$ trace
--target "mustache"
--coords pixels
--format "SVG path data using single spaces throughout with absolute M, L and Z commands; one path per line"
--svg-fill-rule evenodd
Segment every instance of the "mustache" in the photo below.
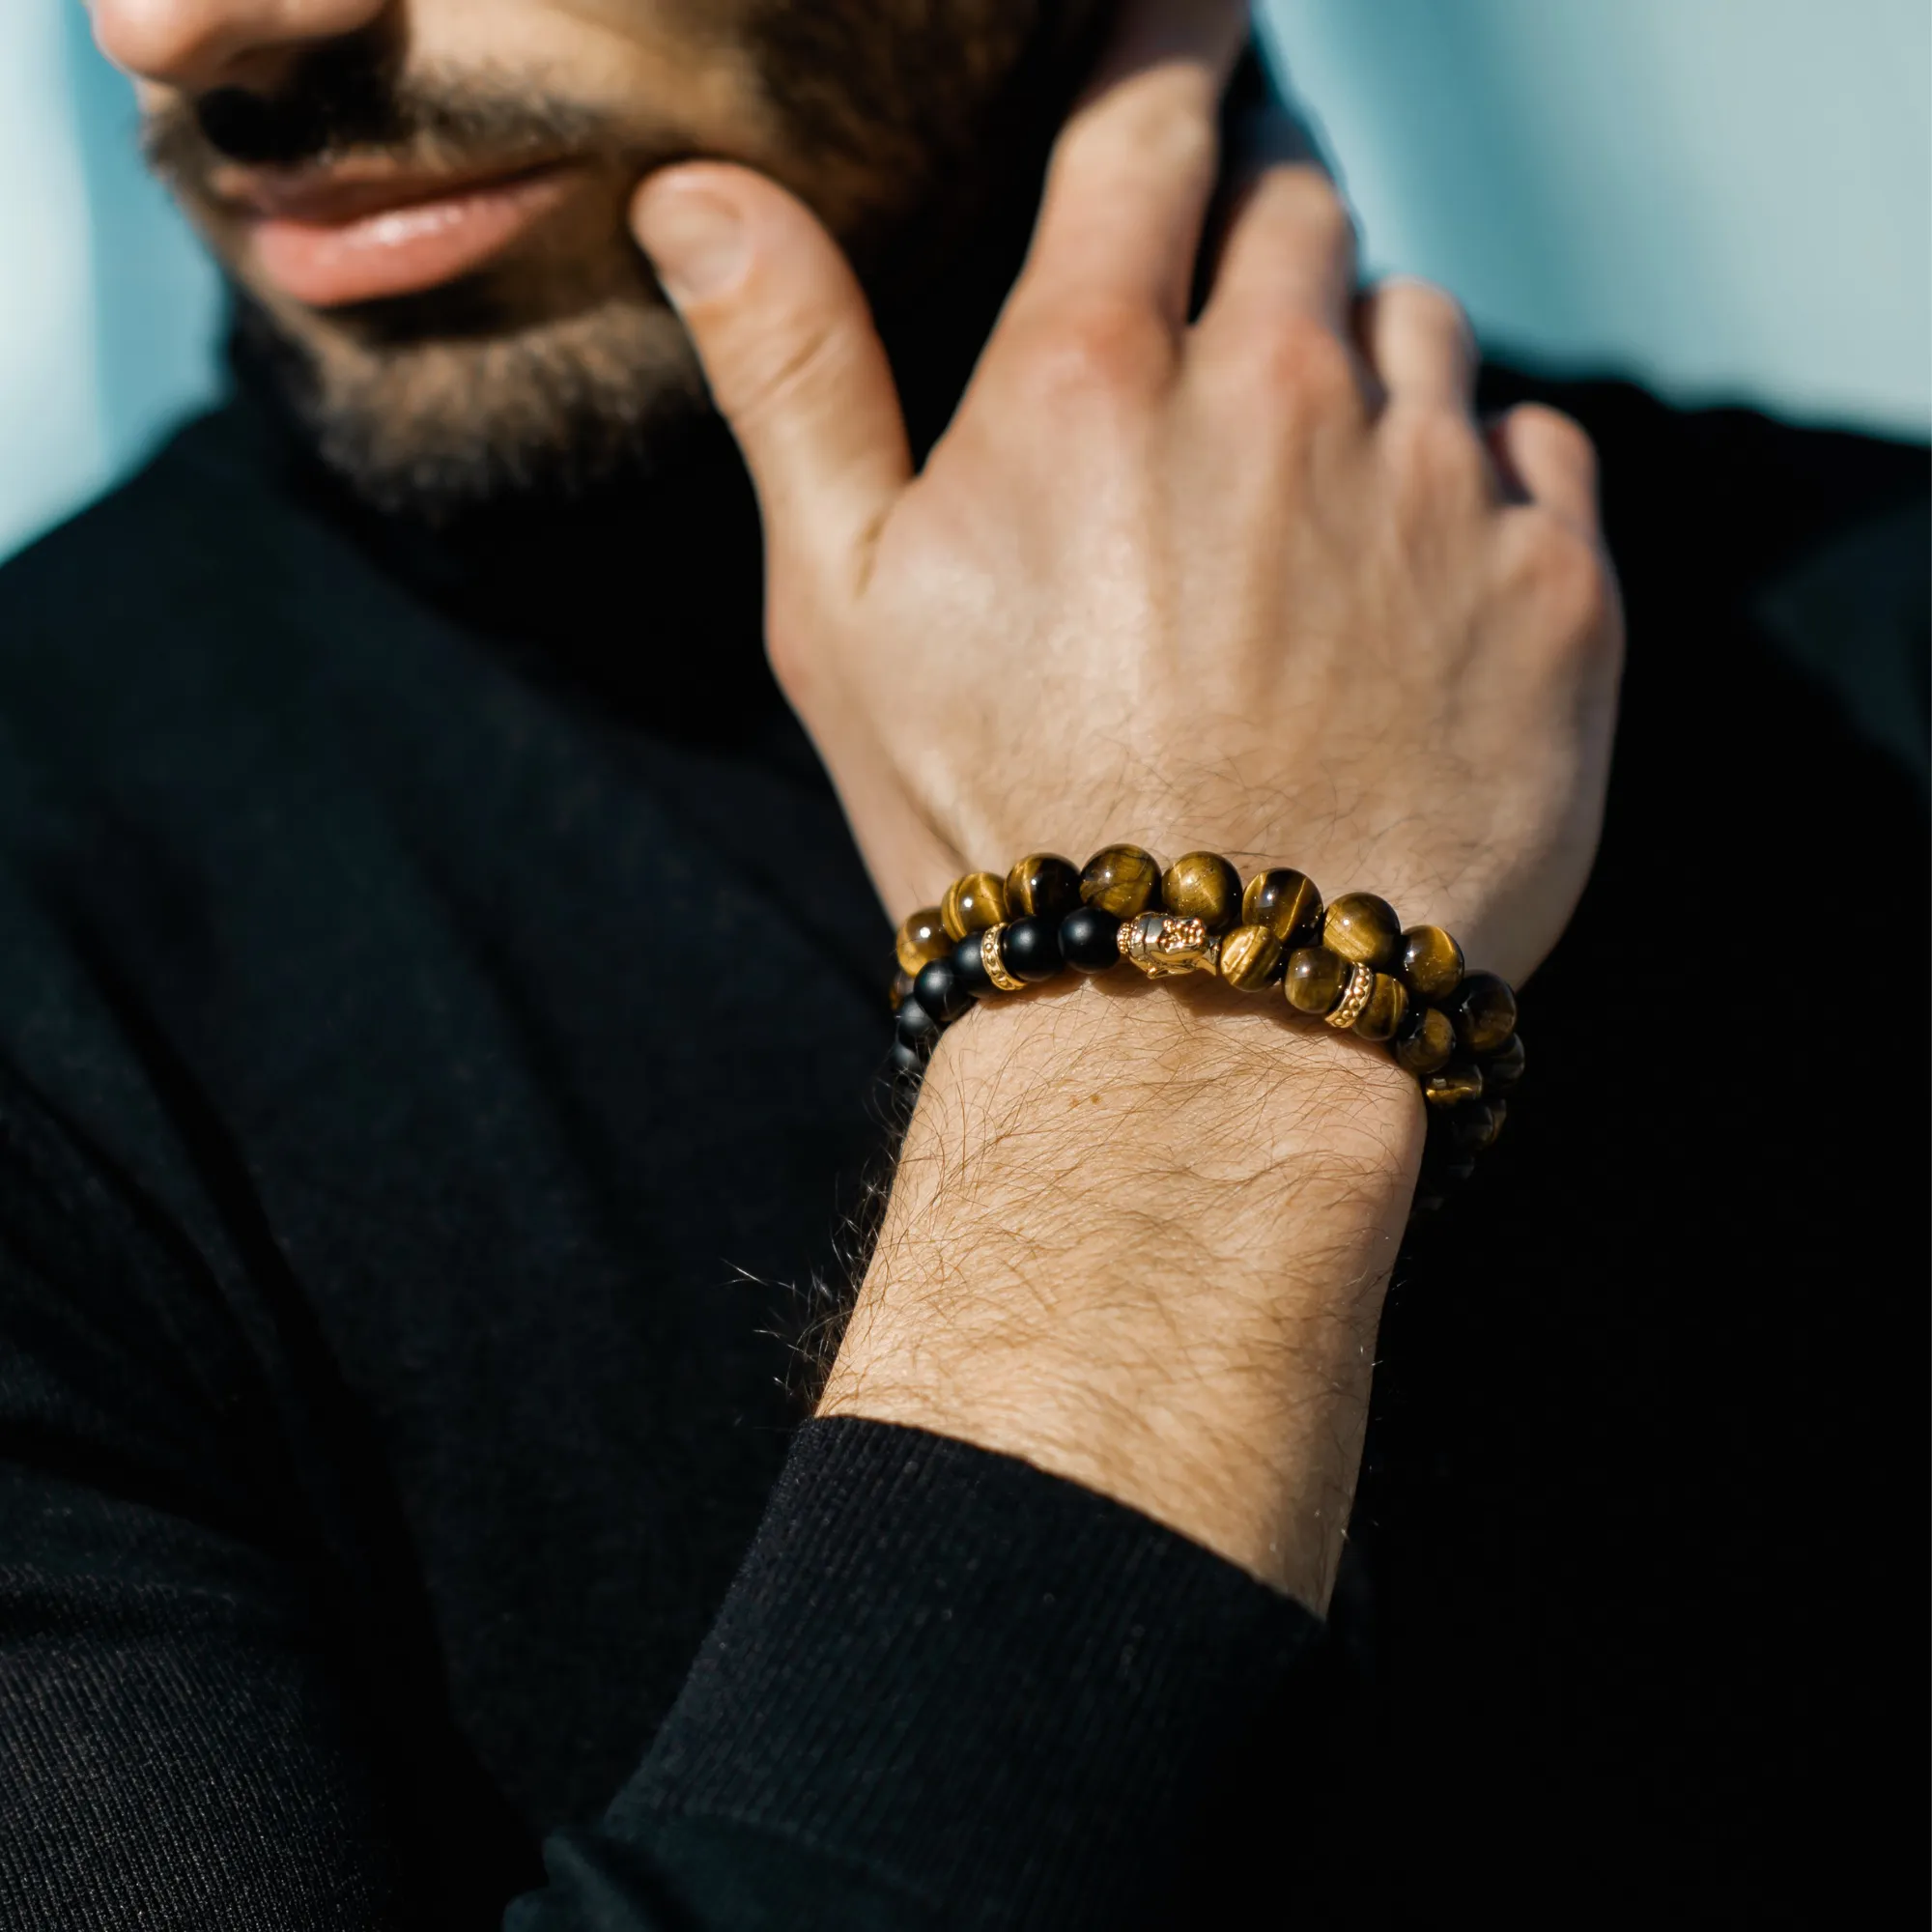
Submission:
M 340 162 L 349 156 L 379 152 L 388 158 L 434 167 L 487 157 L 491 162 L 548 158 L 563 152 L 603 151 L 650 167 L 692 156 L 695 150 L 661 133 L 645 137 L 579 103 L 533 93 L 527 82 L 487 74 L 402 74 L 376 51 L 350 44 L 320 47 L 299 64 L 283 86 L 270 96 L 232 86 L 166 100 L 148 112 L 141 132 L 142 155 L 152 171 L 178 188 L 193 189 L 221 162 L 287 168 Z

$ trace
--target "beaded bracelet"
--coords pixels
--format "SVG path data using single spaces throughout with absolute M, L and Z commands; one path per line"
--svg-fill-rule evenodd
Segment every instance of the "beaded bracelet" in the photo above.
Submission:
M 1386 1045 L 1396 1063 L 1418 1080 L 1431 1118 L 1416 1210 L 1429 1212 L 1496 1139 L 1525 1064 L 1514 991 L 1495 974 L 1466 971 L 1460 945 L 1438 925 L 1402 926 L 1393 907 L 1371 893 L 1347 894 L 1325 907 L 1312 880 L 1288 867 L 1265 870 L 1242 884 L 1235 866 L 1211 851 L 1189 853 L 1165 869 L 1137 845 L 1108 845 L 1080 868 L 1056 854 L 1030 854 L 1005 876 L 979 870 L 953 881 L 940 904 L 913 913 L 896 935 L 895 1068 L 917 1081 L 941 1033 L 975 1004 L 1051 980 L 1066 970 L 1097 975 L 1127 961 L 1154 980 L 1201 971 L 1245 992 L 1282 986 L 1291 1012 Z

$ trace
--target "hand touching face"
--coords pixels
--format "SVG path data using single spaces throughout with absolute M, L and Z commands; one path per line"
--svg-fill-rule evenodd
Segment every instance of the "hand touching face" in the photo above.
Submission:
M 1130 10 L 1107 71 L 1068 122 L 1054 156 L 1030 257 L 951 428 L 915 474 L 893 382 L 857 283 L 830 237 L 790 194 L 751 171 L 710 164 L 668 170 L 646 183 L 635 207 L 639 235 L 680 309 L 756 480 L 767 537 L 769 646 L 778 674 L 827 761 L 889 912 L 930 901 L 950 875 L 1043 848 L 1083 855 L 1113 839 L 1300 867 L 1331 894 L 1367 889 L 1462 936 L 1470 959 L 1519 980 L 1548 952 L 1579 894 L 1598 837 L 1621 652 L 1621 616 L 1598 527 L 1591 449 L 1574 424 L 1532 408 L 1485 428 L 1472 416 L 1473 345 L 1458 309 L 1437 290 L 1398 282 L 1356 299 L 1351 228 L 1329 182 L 1307 166 L 1276 166 L 1249 184 L 1220 243 L 1205 306 L 1188 314 L 1216 163 L 1215 102 L 1246 26 L 1240 7 L 1145 0 Z

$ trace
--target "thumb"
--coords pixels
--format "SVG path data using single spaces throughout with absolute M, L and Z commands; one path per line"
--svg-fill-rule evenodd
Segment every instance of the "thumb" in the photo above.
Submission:
M 822 577 L 829 567 L 850 589 L 863 580 L 871 539 L 911 473 L 910 451 L 891 370 L 859 284 L 838 244 L 804 205 L 775 183 L 744 167 L 695 162 L 661 171 L 642 182 L 632 204 L 632 229 L 696 344 L 716 404 L 736 436 L 758 494 L 769 555 Z

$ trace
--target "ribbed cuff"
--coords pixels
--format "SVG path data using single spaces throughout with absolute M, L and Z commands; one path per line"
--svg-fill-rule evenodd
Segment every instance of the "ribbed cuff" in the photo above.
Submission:
M 1192 1799 L 1320 1627 L 1309 1613 L 1201 1547 L 1123 1506 L 1015 1460 L 916 1430 L 835 1418 L 802 1431 L 751 1551 L 640 1775 L 613 1807 L 608 1829 L 639 1811 L 735 1821 L 868 1869 L 964 1925 L 1112 1926 L 1138 1916 L 1190 1831 Z

